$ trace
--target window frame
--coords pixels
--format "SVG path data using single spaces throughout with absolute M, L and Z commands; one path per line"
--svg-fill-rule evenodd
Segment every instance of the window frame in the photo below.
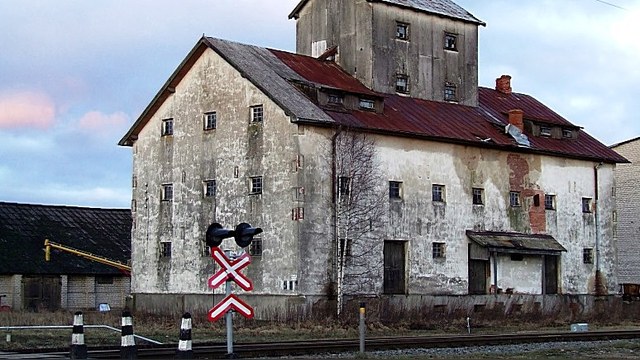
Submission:
M 174 133 L 174 119 L 172 118 L 164 118 L 166 119 L 162 119 L 161 132 L 161 136 L 163 137 L 168 136 L 172 136 Z
M 444 100 L 450 102 L 458 102 L 457 91 L 457 86 L 453 84 L 449 83 L 445 83 L 444 90 Z
M 410 24 L 405 22 L 397 21 L 396 22 L 396 29 L 395 36 L 396 40 L 409 41 L 410 33 Z M 404 29 L 401 31 L 399 30 Z
M 328 94 L 327 97 L 327 104 L 334 106 L 342 106 L 344 103 L 344 97 L 343 95 L 332 93 L 334 94 Z
M 517 208 L 522 207 L 522 203 L 521 194 L 519 191 L 510 191 L 509 196 L 509 203 L 511 208 Z
M 172 242 L 170 241 L 161 241 L 160 244 L 160 258 L 171 258 L 172 256 Z
M 161 185 L 161 201 L 168 202 L 169 202 L 173 201 L 174 193 L 173 184 L 171 183 L 165 183 Z
M 203 130 L 206 131 L 215 130 L 217 127 L 217 113 L 216 111 L 212 111 L 210 112 L 205 112 L 203 116 Z M 213 119 L 212 121 L 210 120 Z
M 264 121 L 264 108 L 263 104 L 257 104 L 259 105 L 254 105 L 250 107 L 251 111 L 251 122 L 254 123 L 263 123 Z
M 370 111 L 375 111 L 375 100 L 363 98 L 360 98 L 359 101 L 359 108 L 363 110 Z
M 432 202 L 439 203 L 445 203 L 446 201 L 446 186 L 441 184 L 432 184 Z
M 569 129 L 562 129 L 562 137 L 566 139 L 570 139 L 573 138 L 573 130 Z
M 544 197 L 544 204 L 545 210 L 555 211 L 556 209 L 556 195 L 554 194 L 545 194 Z
M 593 258 L 593 248 L 583 248 L 583 264 L 593 264 L 594 259 Z
M 444 36 L 444 42 L 443 46 L 445 50 L 457 52 L 458 50 L 458 45 L 457 47 L 458 41 L 458 34 L 450 32 L 445 31 Z M 448 41 L 451 40 L 453 41 Z
M 351 181 L 352 181 L 351 177 L 345 176 L 339 176 L 338 179 L 338 195 L 342 197 L 343 196 L 347 197 L 350 195 L 351 191 Z
M 263 180 L 263 176 L 251 176 L 253 177 L 249 177 L 249 194 L 252 195 L 259 195 L 263 193 L 264 184 Z
M 388 185 L 389 189 L 389 199 L 394 200 L 400 200 L 403 198 L 402 195 L 402 182 L 400 181 L 389 181 Z
M 395 89 L 396 93 L 401 94 L 405 94 L 405 95 L 410 93 L 410 89 L 409 76 L 405 74 L 396 74 L 395 87 Z
M 446 243 L 442 242 L 432 242 L 432 259 L 436 260 L 439 259 L 445 259 L 446 257 Z
M 215 179 L 208 179 L 203 181 L 203 194 L 205 198 L 215 197 L 217 192 L 217 183 Z
M 548 126 L 541 125 L 540 128 L 540 136 L 545 137 L 551 137 L 552 135 L 552 128 Z
M 581 202 L 582 213 L 583 213 L 587 214 L 592 213 L 591 205 L 592 203 L 592 198 L 586 197 L 582 197 Z
M 261 237 L 254 237 L 252 241 L 249 246 L 249 255 L 253 257 L 262 257 L 263 253 L 263 238 Z
M 472 188 L 472 204 L 475 205 L 484 205 L 484 189 L 482 188 Z

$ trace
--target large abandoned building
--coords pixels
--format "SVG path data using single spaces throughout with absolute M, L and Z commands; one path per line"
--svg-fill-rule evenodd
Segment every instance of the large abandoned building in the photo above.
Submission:
M 478 86 L 478 28 L 485 24 L 450 0 L 402 1 L 302 0 L 289 16 L 297 21 L 297 54 L 206 37 L 201 38 L 119 143 L 133 148 L 132 290 L 137 309 L 161 312 L 208 310 L 212 302 L 207 280 L 216 270 L 204 241 L 207 226 L 215 221 L 229 228 L 246 221 L 265 230 L 247 249 L 254 257 L 246 272 L 254 283 L 254 291 L 243 295 L 261 317 L 295 307 L 311 308 L 330 299 L 373 297 L 406 306 L 455 306 L 484 305 L 498 298 L 518 306 L 540 303 L 541 297 L 557 294 L 592 295 L 617 291 L 613 240 L 614 167 L 625 159 L 532 97 L 512 90 L 510 76 L 499 76 L 494 89 Z M 460 303 L 460 295 L 469 295 L 467 304 Z

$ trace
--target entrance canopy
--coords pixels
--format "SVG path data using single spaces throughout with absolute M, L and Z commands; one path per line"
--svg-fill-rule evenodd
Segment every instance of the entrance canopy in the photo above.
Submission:
M 567 251 L 555 238 L 550 235 L 542 234 L 529 234 L 510 232 L 479 232 L 467 230 L 466 235 L 476 244 L 490 252 L 519 254 L 540 255 L 552 255 L 559 256 L 563 251 Z

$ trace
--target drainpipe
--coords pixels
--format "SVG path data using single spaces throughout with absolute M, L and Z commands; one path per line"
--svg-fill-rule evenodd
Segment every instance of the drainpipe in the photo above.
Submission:
M 599 187 L 598 172 L 599 168 L 604 164 L 602 162 L 594 166 L 594 184 L 595 188 L 594 195 L 594 211 L 595 233 L 595 257 L 596 271 L 595 286 L 596 296 L 606 295 L 606 289 L 603 288 L 602 277 L 600 266 L 600 235 L 599 212 Z

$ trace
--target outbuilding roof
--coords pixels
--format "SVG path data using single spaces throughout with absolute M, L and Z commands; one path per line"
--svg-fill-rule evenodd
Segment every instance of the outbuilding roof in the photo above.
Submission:
M 484 26 L 487 25 L 466 10 L 450 0 L 367 0 L 368 2 L 375 3 L 381 3 L 389 5 L 437 15 L 473 23 Z M 289 18 L 298 18 L 300 12 L 308 2 L 310 0 L 301 0 L 289 15 Z
M 63 206 L 40 205 L 0 202 L 0 274 L 7 275 L 17 274 L 28 275 L 109 275 L 122 274 L 120 270 L 67 253 L 52 249 L 50 262 L 45 261 L 44 243 L 45 239 L 114 260 L 125 263 L 129 262 L 131 255 L 131 232 L 132 218 L 130 209 L 109 209 Z
M 545 234 L 527 234 L 511 232 L 478 232 L 467 230 L 466 235 L 479 245 L 486 248 L 492 252 L 524 254 L 551 255 L 558 255 L 562 252 L 568 251 L 552 236 Z

